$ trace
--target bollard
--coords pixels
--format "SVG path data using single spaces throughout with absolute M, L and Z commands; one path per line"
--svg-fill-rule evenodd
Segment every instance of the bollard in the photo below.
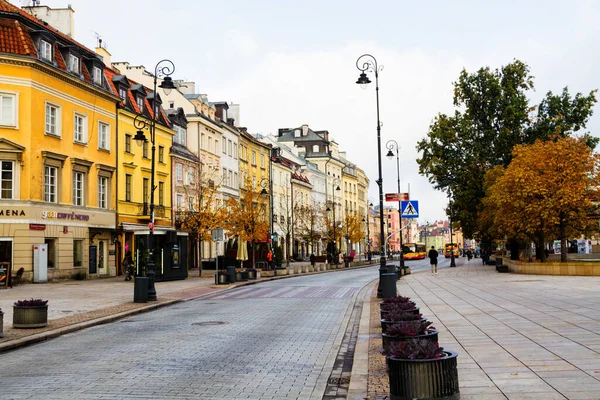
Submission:
M 381 277 L 380 285 L 382 289 L 382 298 L 388 298 L 397 296 L 396 281 L 396 273 L 383 273 Z
M 146 303 L 148 300 L 148 278 L 143 276 L 136 276 L 134 279 L 134 303 Z

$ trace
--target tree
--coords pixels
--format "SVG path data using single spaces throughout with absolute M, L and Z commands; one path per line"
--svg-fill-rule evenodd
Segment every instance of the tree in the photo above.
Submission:
M 296 206 L 295 209 L 294 215 L 297 216 L 296 221 L 297 221 L 296 228 L 299 236 L 303 238 L 307 242 L 311 244 L 311 251 L 314 255 L 315 247 L 315 242 L 321 239 L 324 227 L 323 220 L 323 206 L 313 200 L 310 205 L 302 206 Z
M 178 212 L 176 223 L 182 229 L 191 232 L 192 236 L 196 238 L 197 249 L 196 253 L 198 256 L 199 276 L 202 276 L 202 266 L 201 241 L 213 241 L 212 231 L 222 226 L 225 216 L 223 210 L 223 203 L 218 200 L 221 181 L 217 182 L 217 175 L 213 172 L 205 172 L 204 171 L 195 175 L 193 184 L 197 189 L 194 193 L 196 197 L 193 207 L 186 211 Z
M 268 218 L 267 205 L 264 200 L 269 198 L 261 194 L 261 190 L 255 187 L 250 179 L 245 180 L 240 199 L 234 198 L 229 198 L 226 203 L 227 209 L 224 225 L 225 230 L 231 235 L 238 235 L 240 240 L 251 242 L 252 258 L 252 267 L 255 268 L 255 242 L 264 240 L 268 237 L 270 225 Z
M 285 246 L 286 263 L 289 268 L 289 266 L 291 255 L 291 239 L 293 227 L 292 213 L 293 207 L 291 200 L 291 187 L 288 185 L 283 188 L 283 193 L 279 193 L 279 204 L 277 210 L 273 212 L 280 217 L 276 219 L 276 224 L 283 234 Z
M 345 215 L 343 219 L 343 228 L 347 235 L 347 238 L 350 243 L 350 245 L 347 250 L 348 252 L 354 243 L 362 241 L 365 237 L 366 233 L 363 227 L 363 218 L 358 212 L 346 210 Z
M 591 224 L 590 216 L 594 207 L 592 200 L 597 198 L 597 191 L 600 186 L 600 156 L 593 154 L 587 143 L 587 138 L 577 138 L 557 136 L 546 141 L 537 139 L 533 145 L 518 145 L 513 151 L 513 159 L 507 168 L 499 167 L 490 171 L 487 178 L 490 184 L 487 195 L 484 200 L 486 219 L 493 218 L 493 225 L 497 234 L 504 234 L 510 237 L 523 238 L 536 243 L 537 257 L 543 261 L 545 257 L 543 250 L 547 238 L 559 237 L 561 241 L 561 262 L 567 262 L 567 239 L 584 232 Z
M 490 239 L 483 237 L 484 232 L 478 232 L 478 217 L 482 210 L 482 200 L 485 196 L 484 183 L 485 173 L 494 166 L 508 166 L 511 161 L 513 146 L 521 144 L 531 144 L 538 139 L 545 140 L 552 135 L 569 136 L 586 127 L 596 99 L 594 90 L 587 97 L 578 93 L 572 99 L 566 87 L 560 96 L 549 92 L 538 107 L 531 107 L 526 93 L 533 88 L 533 78 L 526 63 L 517 60 L 494 71 L 488 67 L 479 69 L 476 73 L 470 74 L 463 70 L 454 86 L 454 104 L 456 109 L 453 115 L 438 114 L 430 125 L 427 137 L 419 142 L 417 147 L 422 156 L 417 160 L 420 173 L 427 176 L 436 189 L 451 191 L 453 198 L 453 218 L 467 237 L 478 237 L 483 240 Z M 592 148 L 597 140 L 585 135 L 586 141 Z

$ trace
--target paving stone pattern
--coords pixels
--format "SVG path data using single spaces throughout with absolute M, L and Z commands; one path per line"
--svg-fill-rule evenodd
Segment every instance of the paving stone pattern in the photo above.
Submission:
M 373 278 L 373 268 L 338 274 L 324 274 L 274 281 L 227 291 L 220 294 L 159 309 L 151 313 L 139 314 L 117 322 L 94 327 L 0 355 L 2 399 L 215 399 L 320 399 L 323 395 L 350 318 L 359 289 Z

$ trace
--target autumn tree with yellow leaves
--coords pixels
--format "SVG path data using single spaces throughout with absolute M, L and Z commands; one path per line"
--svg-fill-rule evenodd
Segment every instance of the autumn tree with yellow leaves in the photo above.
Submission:
M 352 211 L 347 210 L 344 216 L 343 221 L 343 231 L 346 232 L 347 238 L 349 242 L 349 249 L 347 249 L 348 253 L 353 244 L 359 242 L 363 240 L 366 234 L 364 228 L 363 218 L 358 212 Z
M 514 148 L 511 161 L 507 168 L 499 166 L 486 173 L 487 194 L 483 201 L 484 206 L 480 218 L 480 229 L 492 230 L 496 237 L 506 236 L 520 238 L 532 241 L 536 244 L 536 257 L 541 260 L 545 260 L 544 247 L 546 240 L 557 238 L 561 239 L 561 262 L 567 262 L 567 239 L 577 236 L 591 226 L 590 214 L 594 208 L 593 200 L 598 199 L 600 157 L 592 151 L 586 142 L 587 138 L 555 137 L 547 141 L 537 140 L 531 145 L 519 145 Z

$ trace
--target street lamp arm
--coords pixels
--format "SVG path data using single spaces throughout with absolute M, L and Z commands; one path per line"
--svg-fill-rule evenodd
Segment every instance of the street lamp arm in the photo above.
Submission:
M 367 72 L 374 72 L 377 78 L 379 72 L 383 71 L 384 66 L 382 65 L 378 66 L 377 59 L 376 61 L 375 57 L 369 54 L 363 54 L 357 59 L 356 64 L 358 70 L 364 73 Z M 362 68 L 361 66 L 362 63 Z
M 175 70 L 175 66 L 173 62 L 167 59 L 163 59 L 156 64 L 155 69 L 154 75 L 155 79 L 163 77 L 172 75 L 173 74 Z M 163 64 L 162 66 L 160 65 Z

